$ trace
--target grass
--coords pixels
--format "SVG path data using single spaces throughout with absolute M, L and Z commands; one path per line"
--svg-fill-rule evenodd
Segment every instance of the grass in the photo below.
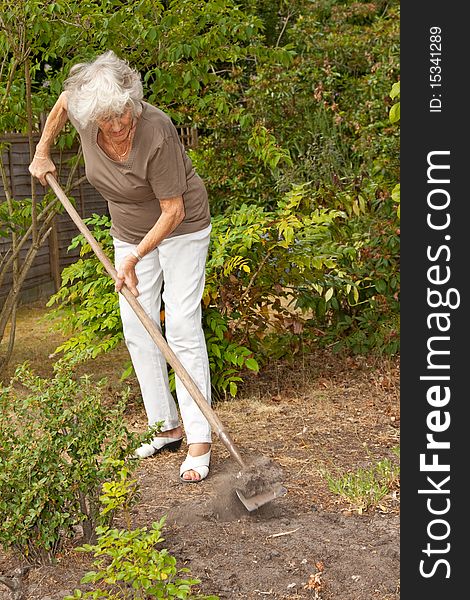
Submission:
M 349 503 L 352 509 L 356 510 L 360 514 L 372 508 L 380 507 L 380 503 L 386 496 L 394 491 L 399 484 L 400 474 L 400 469 L 399 465 L 387 458 L 378 462 L 367 469 L 360 468 L 353 472 L 347 472 L 336 477 L 327 471 L 323 472 L 331 492 L 338 495 Z M 392 451 L 398 456 L 400 450 L 396 448 Z
M 13 354 L 9 363 L 0 375 L 0 384 L 7 385 L 14 373 L 17 366 L 26 362 L 30 364 L 36 374 L 42 377 L 53 377 L 53 365 L 60 358 L 60 354 L 54 355 L 56 348 L 66 340 L 66 336 L 55 327 L 57 319 L 51 319 L 50 310 L 45 305 L 46 300 L 42 300 L 26 305 L 21 306 L 18 311 L 16 334 L 16 339 Z M 84 373 L 92 369 L 99 379 L 106 378 L 113 388 L 120 389 L 122 385 L 120 378 L 129 359 L 128 352 L 123 342 L 119 347 L 108 353 L 100 356 L 91 363 L 78 368 L 78 372 Z M 9 336 L 9 327 L 7 327 L 4 339 Z

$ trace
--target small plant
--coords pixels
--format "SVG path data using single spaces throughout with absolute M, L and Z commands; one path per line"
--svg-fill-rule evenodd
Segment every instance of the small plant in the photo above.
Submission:
M 165 549 L 158 549 L 157 545 L 164 541 L 162 530 L 166 519 L 165 515 L 149 527 L 131 529 L 129 508 L 134 502 L 137 491 L 136 480 L 128 480 L 129 472 L 121 461 L 121 469 L 118 474 L 118 481 L 105 484 L 100 499 L 102 506 L 101 515 L 105 516 L 109 510 L 122 510 L 127 524 L 127 529 L 119 529 L 102 526 L 97 528 L 98 539 L 95 545 L 86 544 L 77 551 L 93 553 L 96 559 L 93 565 L 98 570 L 87 572 L 80 582 L 83 584 L 98 584 L 100 588 L 84 592 L 75 588 L 73 595 L 65 597 L 64 600 L 73 600 L 79 598 L 118 600 L 128 600 L 132 599 L 149 600 L 154 598 L 192 600 L 219 600 L 217 596 L 205 596 L 192 593 L 192 587 L 201 582 L 189 576 L 189 569 L 176 569 L 176 559 Z
M 117 468 L 113 460 L 122 460 L 129 455 L 129 448 L 140 442 L 140 437 L 128 431 L 124 422 L 125 397 L 109 408 L 102 399 L 102 384 L 93 383 L 88 376 L 76 377 L 71 364 L 60 361 L 56 364 L 54 377 L 50 380 L 37 377 L 26 364 L 18 368 L 8 387 L 0 387 L 0 509 L 0 544 L 16 551 L 29 563 L 42 564 L 51 563 L 66 538 L 76 535 L 76 529 L 79 525 L 87 542 L 94 539 L 96 525 L 99 521 L 99 496 L 102 484 L 115 476 Z
M 231 396 L 235 398 L 238 388 L 238 382 L 244 381 L 240 374 L 243 367 L 258 373 L 259 366 L 251 351 L 246 347 L 230 339 L 228 320 L 216 309 L 212 307 L 206 309 L 203 314 L 203 319 L 210 366 L 213 394 L 215 398 Z
M 122 325 L 119 315 L 119 300 L 114 288 L 114 283 L 102 264 L 93 253 L 91 247 L 82 235 L 78 235 L 72 241 L 67 250 L 73 250 L 80 246 L 80 259 L 63 269 L 61 288 L 47 301 L 47 306 L 54 306 L 51 316 L 59 314 L 63 317 L 56 327 L 71 336 L 55 350 L 56 354 L 60 352 L 66 358 L 70 358 L 78 354 L 86 354 L 89 358 L 93 358 L 116 347 L 123 339 Z M 109 232 L 110 222 L 108 216 L 93 215 L 85 221 L 108 258 L 113 259 L 113 247 L 112 238 Z
M 360 514 L 372 508 L 376 508 L 380 503 L 394 488 L 398 486 L 400 474 L 400 467 L 389 459 L 384 459 L 367 469 L 359 468 L 355 473 L 346 473 L 336 477 L 325 471 L 324 474 L 327 480 L 330 491 L 340 496 L 350 503 L 351 507 L 356 510 Z

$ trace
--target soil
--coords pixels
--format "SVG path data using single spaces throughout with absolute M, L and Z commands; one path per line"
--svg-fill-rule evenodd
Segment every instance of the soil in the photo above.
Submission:
M 312 600 L 397 600 L 400 595 L 399 516 L 399 480 L 392 485 L 387 496 L 367 510 L 330 491 L 325 473 L 337 475 L 371 467 L 382 459 L 397 460 L 393 450 L 399 447 L 399 359 L 369 359 L 336 355 L 330 350 L 320 350 L 295 358 L 293 364 L 278 362 L 261 374 L 247 376 L 237 399 L 218 401 L 213 406 L 235 442 L 250 470 L 237 479 L 240 467 L 215 435 L 210 474 L 201 484 L 182 483 L 177 476 L 186 451 L 184 444 L 178 452 L 165 452 L 140 462 L 137 469 L 141 498 L 133 513 L 134 526 L 148 525 L 166 515 L 163 546 L 200 581 L 198 592 L 217 595 L 222 600 Z M 22 600 L 60 600 L 79 586 L 80 579 L 91 566 L 92 558 L 69 547 L 59 556 L 56 565 L 31 568 L 23 580 Z M 38 374 L 47 375 L 54 359 L 49 356 L 60 341 L 59 333 L 51 331 L 49 323 L 39 320 L 46 310 L 38 303 L 20 310 L 16 347 L 11 366 L 29 360 Z M 258 489 L 253 473 L 266 475 L 268 483 L 280 482 L 288 492 L 249 513 L 234 492 L 242 482 L 244 491 Z M 128 357 L 124 347 L 85 366 L 89 375 L 108 376 L 110 399 L 120 387 L 119 376 Z M 144 432 L 146 421 L 136 382 L 131 380 L 133 391 L 127 413 L 130 426 Z M 11 554 L 0 554 L 0 573 L 10 576 L 19 564 Z M 16 597 L 0 584 L 0 600 Z

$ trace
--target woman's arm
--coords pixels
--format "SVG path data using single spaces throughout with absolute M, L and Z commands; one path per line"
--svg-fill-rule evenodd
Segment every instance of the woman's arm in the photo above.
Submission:
M 173 198 L 165 199 L 160 199 L 161 215 L 155 224 L 138 245 L 137 251 L 142 257 L 157 247 L 159 243 L 174 231 L 179 224 L 183 221 L 185 214 L 183 198 L 181 196 Z
M 151 230 L 146 234 L 137 247 L 137 253 L 142 257 L 157 247 L 160 242 L 173 232 L 179 224 L 183 221 L 185 214 L 183 198 L 181 196 L 173 198 L 159 200 L 162 213 Z M 140 260 L 130 253 L 122 262 L 118 270 L 116 283 L 115 287 L 116 291 L 120 291 L 124 283 L 135 296 L 139 296 L 137 288 L 138 280 L 135 273 L 135 265 Z
M 53 144 L 55 139 L 65 125 L 68 119 L 66 92 L 62 92 L 57 101 L 51 110 L 47 118 L 42 135 L 36 147 L 35 155 L 29 167 L 30 173 L 40 181 L 43 185 L 47 184 L 45 177 L 46 173 L 51 173 L 56 177 L 56 168 L 53 162 L 50 158 L 50 149 Z

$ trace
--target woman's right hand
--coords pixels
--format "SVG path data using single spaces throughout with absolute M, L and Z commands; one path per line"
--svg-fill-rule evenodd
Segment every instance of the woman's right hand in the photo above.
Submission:
M 131 253 L 122 260 L 122 261 L 117 270 L 115 285 L 115 291 L 120 292 L 124 283 L 135 297 L 139 297 L 139 292 L 137 288 L 138 283 L 138 279 L 135 272 L 135 266 L 138 261 Z
M 46 186 L 47 184 L 45 177 L 47 173 L 51 173 L 55 177 L 57 178 L 57 174 L 55 165 L 53 161 L 48 157 L 40 157 L 34 156 L 33 160 L 29 166 L 29 171 L 31 175 L 37 178 L 43 186 Z

